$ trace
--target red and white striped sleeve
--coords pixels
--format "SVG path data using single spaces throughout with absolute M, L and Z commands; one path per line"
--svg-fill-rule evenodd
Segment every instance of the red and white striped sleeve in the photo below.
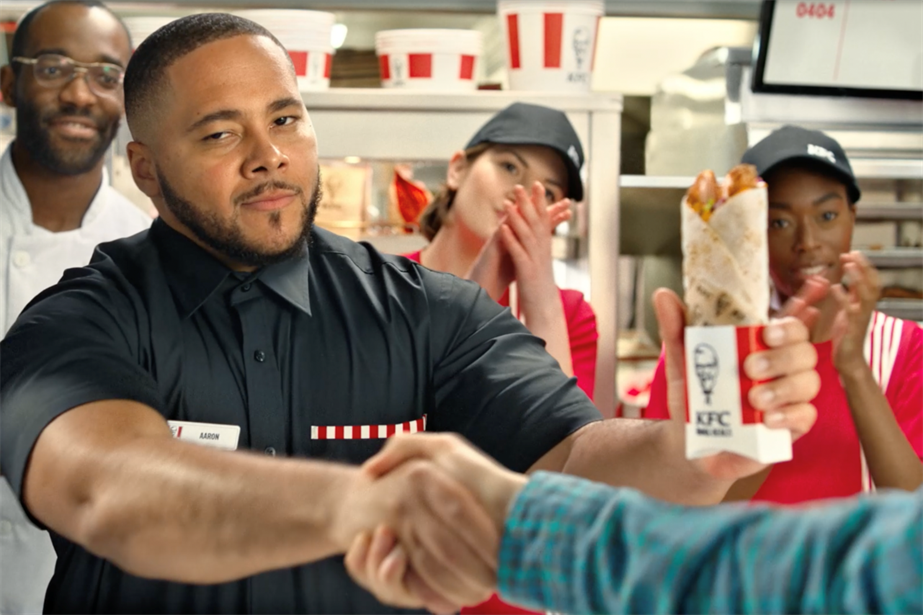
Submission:
M 873 316 L 866 342 L 866 356 L 874 376 L 881 386 L 898 423 L 917 455 L 923 460 L 923 330 L 916 323 L 887 316 L 876 311 Z

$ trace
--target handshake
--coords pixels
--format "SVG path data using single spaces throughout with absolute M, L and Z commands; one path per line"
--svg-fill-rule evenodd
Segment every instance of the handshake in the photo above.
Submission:
M 434 613 L 455 613 L 462 607 L 483 602 L 496 590 L 498 555 L 505 518 L 513 501 L 527 481 L 526 477 L 508 470 L 481 453 L 456 434 L 418 434 L 393 436 L 380 453 L 365 463 L 334 513 L 337 517 L 331 520 L 332 536 L 339 550 L 346 551 L 345 565 L 353 579 L 384 603 L 407 608 L 425 608 Z

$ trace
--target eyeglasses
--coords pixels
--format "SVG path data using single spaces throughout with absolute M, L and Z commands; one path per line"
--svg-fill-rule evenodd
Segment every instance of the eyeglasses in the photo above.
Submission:
M 61 87 L 69 83 L 73 78 L 81 73 L 85 73 L 88 86 L 93 93 L 100 96 L 113 96 L 119 92 L 124 76 L 124 70 L 119 66 L 114 64 L 101 62 L 87 63 L 78 62 L 66 56 L 55 54 L 42 54 L 36 58 L 14 57 L 11 61 L 32 65 L 35 80 L 41 85 L 47 87 Z

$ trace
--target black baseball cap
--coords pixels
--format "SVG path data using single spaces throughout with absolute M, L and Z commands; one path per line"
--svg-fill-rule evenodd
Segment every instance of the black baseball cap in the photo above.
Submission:
M 791 125 L 785 125 L 770 134 L 745 152 L 740 162 L 756 166 L 758 175 L 764 176 L 781 163 L 798 159 L 809 160 L 819 163 L 845 184 L 851 202 L 856 203 L 861 195 L 855 176 L 845 152 L 838 142 L 822 132 Z
M 479 129 L 466 146 L 465 150 L 483 143 L 518 145 L 539 145 L 548 147 L 559 153 L 567 169 L 568 175 L 567 197 L 575 201 L 583 201 L 583 187 L 580 175 L 580 170 L 584 162 L 584 153 L 579 139 L 573 127 L 563 112 L 543 106 L 525 103 L 514 103 L 498 113 Z

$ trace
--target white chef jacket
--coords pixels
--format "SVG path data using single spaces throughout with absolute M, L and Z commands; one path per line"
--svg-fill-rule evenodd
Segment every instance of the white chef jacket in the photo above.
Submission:
M 12 163 L 11 143 L 0 158 L 0 328 L 4 336 L 27 303 L 42 290 L 57 283 L 66 268 L 81 266 L 88 263 L 97 244 L 131 235 L 148 228 L 152 221 L 151 217 L 112 188 L 105 168 L 101 186 L 90 205 L 78 229 L 56 233 L 33 224 L 30 201 Z M 56 557 L 48 533 L 38 529 L 29 522 L 6 480 L 0 481 L 0 614 L 41 613 L 46 589 L 53 572 Z

